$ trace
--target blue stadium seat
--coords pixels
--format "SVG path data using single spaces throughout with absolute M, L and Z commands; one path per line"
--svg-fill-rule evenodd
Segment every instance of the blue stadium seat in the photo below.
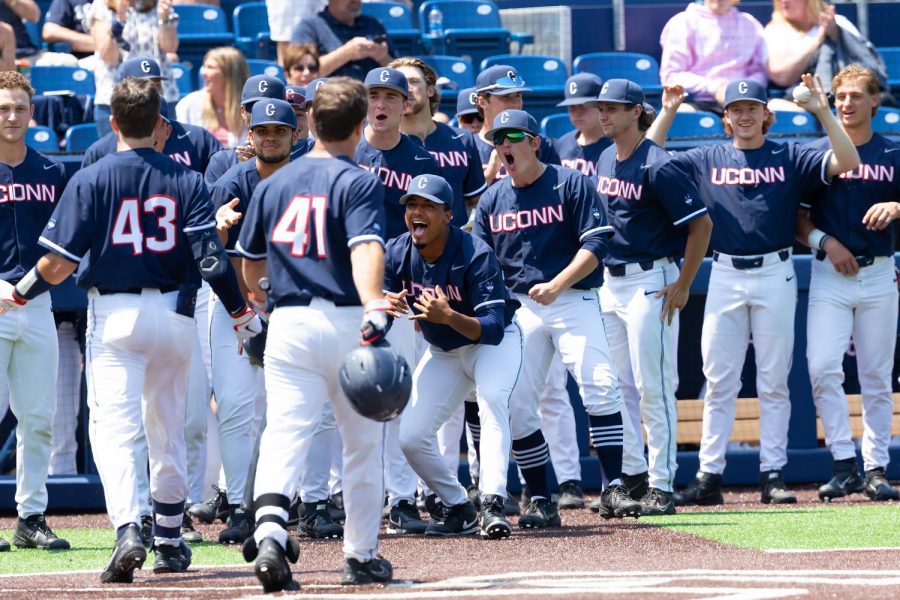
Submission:
M 652 56 L 638 53 L 620 52 L 600 52 L 585 54 L 577 57 L 573 64 L 573 73 L 587 72 L 596 74 L 604 81 L 615 78 L 621 78 L 628 79 L 637 83 L 643 88 L 645 95 L 651 97 L 660 95 L 662 91 L 659 76 L 659 66 L 657 62 Z
M 545 92 L 563 95 L 565 83 L 568 77 L 566 65 L 557 57 L 545 55 L 518 55 L 509 54 L 489 57 L 481 62 L 480 69 L 484 70 L 492 65 L 503 64 L 515 67 L 520 77 L 524 80 L 527 87 L 532 89 L 536 92 Z
M 891 108 L 887 108 L 881 107 L 873 119 L 872 124 L 873 130 L 878 133 L 896 135 L 900 134 L 900 110 Z
M 277 77 L 283 81 L 286 81 L 284 72 L 282 67 L 275 61 L 259 59 L 249 59 L 247 60 L 250 76 L 266 74 L 273 77 Z
M 69 91 L 81 95 L 95 95 L 94 75 L 91 71 L 77 67 L 65 66 L 33 66 L 30 72 L 32 86 L 39 95 L 49 92 Z
M 182 63 L 172 63 L 171 67 L 173 79 L 175 80 L 179 93 L 182 98 L 196 89 L 193 83 L 193 78 L 190 66 Z
M 27 145 L 36 150 L 41 152 L 60 153 L 60 147 L 58 138 L 54 130 L 45 126 L 32 126 L 28 128 L 25 139 Z
M 900 47 L 886 47 L 877 49 L 885 61 L 888 73 L 888 86 L 895 92 L 900 91 Z
M 432 39 L 428 31 L 423 32 L 423 43 L 434 53 L 466 57 L 474 64 L 480 64 L 480 61 L 489 56 L 509 53 L 511 33 L 501 25 L 497 4 L 489 0 L 434 0 L 425 2 L 419 8 L 419 20 L 424 30 L 428 23 L 428 15 L 432 8 L 437 8 L 443 15 L 442 27 L 444 35 L 439 39 Z
M 271 40 L 267 10 L 264 2 L 251 2 L 238 5 L 233 12 L 232 20 L 235 37 L 235 46 L 244 53 L 246 57 L 255 57 L 263 59 L 270 59 L 275 57 L 274 50 L 274 44 Z
M 812 115 L 806 112 L 784 111 L 775 111 L 775 122 L 768 131 L 769 135 L 778 136 L 790 136 L 817 137 L 822 134 L 818 120 Z
M 430 66 L 437 72 L 439 79 L 444 78 L 448 79 L 454 85 L 438 85 L 443 89 L 463 89 L 469 87 L 473 87 L 475 83 L 475 75 L 473 66 L 469 61 L 461 57 L 440 55 L 429 55 L 416 57 Z
M 542 136 L 555 140 L 572 131 L 575 129 L 567 113 L 547 115 L 542 119 L 540 124 Z
M 223 10 L 216 6 L 201 4 L 180 4 L 172 7 L 179 14 L 178 29 L 179 44 L 178 53 L 181 61 L 192 66 L 192 76 L 194 80 L 194 86 L 198 84 L 199 68 L 207 51 L 213 48 L 223 46 L 232 46 L 234 42 L 234 35 L 228 30 L 228 21 Z
M 68 153 L 83 153 L 95 142 L 99 139 L 98 131 L 95 123 L 84 123 L 71 126 L 66 132 L 64 141 L 65 145 L 65 151 Z
M 386 1 L 366 2 L 362 5 L 363 14 L 370 16 L 379 20 L 385 28 L 390 37 L 396 56 L 410 56 L 424 53 L 425 49 L 422 40 L 421 31 L 415 26 L 412 13 L 406 5 L 398 2 Z
M 687 139 L 725 137 L 725 131 L 719 116 L 709 112 L 700 111 L 696 112 L 677 112 L 668 133 L 668 139 Z

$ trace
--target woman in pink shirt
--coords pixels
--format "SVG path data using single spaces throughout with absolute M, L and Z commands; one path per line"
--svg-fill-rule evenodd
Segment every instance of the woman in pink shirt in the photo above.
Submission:
M 762 25 L 751 15 L 741 12 L 734 7 L 736 0 L 704 0 L 703 4 L 691 4 L 682 12 L 672 17 L 663 29 L 660 41 L 663 50 L 659 77 L 665 85 L 681 85 L 691 96 L 690 101 L 683 104 L 681 110 L 704 110 L 722 114 L 725 87 L 728 82 L 737 79 L 749 79 L 767 85 L 766 54 Z

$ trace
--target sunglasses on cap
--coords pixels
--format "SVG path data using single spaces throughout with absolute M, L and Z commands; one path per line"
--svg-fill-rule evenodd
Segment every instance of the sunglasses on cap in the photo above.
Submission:
M 525 82 L 519 78 L 515 79 L 508 77 L 503 77 L 481 90 L 483 92 L 490 93 L 494 90 L 525 87 Z
M 504 142 L 504 139 L 508 139 L 512 143 L 516 143 L 524 141 L 527 138 L 533 139 L 533 136 L 523 131 L 517 130 L 502 130 L 495 132 L 492 136 L 492 141 L 495 146 L 500 145 Z
M 484 120 L 481 116 L 475 113 L 468 114 L 462 115 L 458 117 L 459 122 L 467 124 L 471 124 L 475 122 L 475 121 L 484 122 Z

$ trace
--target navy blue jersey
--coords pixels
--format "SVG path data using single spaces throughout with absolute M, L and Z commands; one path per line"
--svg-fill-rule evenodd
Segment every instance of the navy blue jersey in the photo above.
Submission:
M 496 345 L 502 340 L 505 327 L 511 323 L 520 302 L 513 297 L 503 282 L 503 273 L 495 255 L 483 240 L 452 226 L 443 255 L 434 263 L 428 263 L 414 246 L 408 232 L 388 242 L 385 251 L 385 287 L 390 291 L 406 290 L 408 304 L 412 313 L 419 313 L 413 306 L 425 290 L 435 297 L 435 286 L 440 286 L 453 310 L 467 316 L 478 318 L 483 327 L 480 341 L 474 342 L 448 326 L 423 320 L 419 321 L 424 338 L 431 344 L 445 351 L 477 343 Z
M 375 176 L 359 168 L 348 158 L 323 158 L 304 156 L 282 168 L 258 186 L 251 199 L 236 247 L 241 256 L 253 260 L 266 260 L 270 285 L 269 302 L 277 306 L 292 303 L 307 303 L 313 298 L 323 298 L 341 305 L 360 305 L 360 300 L 352 278 L 350 251 L 358 243 L 375 241 L 383 244 L 384 220 L 384 188 Z
M 441 176 L 449 183 L 454 193 L 453 216 L 451 224 L 461 227 L 468 221 L 467 214 L 466 199 L 478 196 L 486 189 L 481 161 L 471 133 L 453 128 L 445 124 L 436 122 L 436 129 L 426 137 L 424 145 L 436 162 Z
M 577 170 L 596 181 L 597 177 L 597 165 L 602 152 L 613 143 L 610 139 L 603 137 L 591 144 L 584 146 L 580 145 L 577 140 L 579 133 L 576 129 L 555 140 L 554 147 L 560 157 L 560 161 L 563 166 Z
M 0 162 L 0 279 L 7 281 L 18 280 L 31 269 L 45 252 L 38 245 L 38 238 L 53 213 L 65 187 L 65 168 L 59 163 L 28 147 L 25 158 L 19 165 L 12 168 Z
M 553 146 L 547 138 L 541 136 L 539 157 L 541 161 L 546 164 L 561 165 L 561 161 L 559 156 Z M 480 157 L 483 171 L 488 165 L 494 146 L 486 142 L 476 135 L 474 138 Z M 494 181 L 507 177 L 507 173 L 505 167 L 501 166 Z M 488 182 L 489 185 L 495 182 Z
M 710 249 L 727 254 L 745 256 L 757 255 L 792 247 L 796 232 L 797 212 L 806 193 L 817 191 L 827 183 L 827 169 L 830 152 L 790 143 L 783 144 L 767 140 L 759 149 L 742 150 L 729 143 L 697 147 L 673 158 L 680 166 L 691 170 L 699 188 L 701 199 L 708 209 L 714 225 L 710 243 Z
M 72 261 L 80 263 L 77 283 L 84 288 L 97 287 L 112 290 L 126 290 L 134 288 L 173 288 L 183 283 L 197 283 L 199 276 L 187 233 L 216 227 L 213 209 L 201 175 L 178 164 L 165 155 L 148 148 L 134 150 L 112 153 L 74 175 L 40 238 L 40 245 Z
M 302 138 L 291 148 L 290 160 L 294 160 L 312 150 L 315 144 L 315 139 L 311 138 Z
M 240 200 L 234 210 L 244 215 L 246 214 L 253 192 L 262 180 L 256 167 L 256 157 L 243 162 L 236 164 L 223 175 L 209 190 L 211 200 L 215 210 L 236 198 Z M 242 224 L 243 218 L 228 230 L 228 239 L 225 245 L 226 251 L 230 256 L 239 256 L 235 249 L 235 245 L 238 239 Z
M 535 182 L 525 188 L 513 187 L 511 178 L 506 178 L 489 188 L 481 198 L 476 209 L 473 234 L 483 239 L 496 253 L 503 268 L 506 285 L 517 293 L 526 294 L 533 285 L 550 281 L 569 264 L 581 247 L 590 250 L 601 261 L 606 252 L 607 237 L 613 234 L 591 181 L 576 171 L 555 165 L 547 165 L 545 171 Z M 602 269 L 598 269 L 571 287 L 578 289 L 598 288 L 602 282 Z
M 825 193 L 807 195 L 805 204 L 810 206 L 810 217 L 816 227 L 839 240 L 855 256 L 890 256 L 894 253 L 897 232 L 895 223 L 881 231 L 867 230 L 862 220 L 869 208 L 877 203 L 900 200 L 900 144 L 875 133 L 867 143 L 857 147 L 861 164 L 853 170 L 833 178 Z M 808 145 L 821 152 L 831 148 L 829 138 L 821 138 Z
M 363 135 L 354 153 L 354 160 L 358 165 L 375 174 L 384 186 L 384 200 L 386 224 L 385 239 L 391 239 L 408 231 L 404 219 L 405 209 L 399 202 L 400 198 L 405 195 L 410 183 L 414 177 L 424 174 L 440 174 L 436 162 L 424 147 L 405 134 L 401 134 L 401 140 L 394 148 L 387 150 L 379 150 L 367 142 Z
M 212 134 L 202 127 L 172 122 L 172 133 L 166 142 L 162 153 L 169 156 L 176 162 L 198 173 L 204 173 L 208 167 L 211 157 L 222 149 L 221 145 Z M 117 144 L 117 138 L 115 132 L 110 132 L 89 147 L 82 161 L 82 168 L 92 165 L 107 155 L 116 152 Z
M 688 233 L 684 225 L 708 212 L 699 199 L 699 193 L 689 171 L 674 163 L 668 153 L 649 140 L 644 140 L 629 157 L 621 162 L 616 159 L 616 146 L 611 146 L 602 152 L 597 168 L 597 190 L 615 233 L 609 243 L 609 254 L 604 264 L 614 265 L 655 260 L 666 257 L 679 257 L 683 255 Z

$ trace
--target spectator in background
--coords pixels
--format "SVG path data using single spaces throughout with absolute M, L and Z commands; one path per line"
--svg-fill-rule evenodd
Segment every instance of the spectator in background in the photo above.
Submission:
M 0 0 L 0 21 L 12 28 L 15 44 L 13 48 L 16 58 L 28 58 L 35 57 L 40 49 L 35 45 L 36 40 L 32 40 L 25 27 L 23 19 L 37 24 L 41 17 L 40 9 L 34 0 Z M 3 52 L 5 60 L 9 46 L 8 31 L 6 30 Z M 14 67 L 6 70 L 14 70 Z
M 667 85 L 681 85 L 690 95 L 690 101 L 681 105 L 681 110 L 703 110 L 723 114 L 724 89 L 728 82 L 736 79 L 753 80 L 765 86 L 768 81 L 762 25 L 751 15 L 740 11 L 734 6 L 738 0 L 704 0 L 703 4 L 689 4 L 684 11 L 673 16 L 664 27 L 660 40 L 663 49 L 660 68 L 660 80 Z
M 94 55 L 95 49 L 95 44 L 87 23 L 87 13 L 94 0 L 53 0 L 49 8 L 42 30 L 42 38 L 49 43 L 64 43 L 69 45 L 71 55 L 76 59 L 83 59 Z
M 5 22 L 0 22 L 0 70 L 5 71 L 11 71 L 16 69 L 16 41 L 14 29 L 11 25 Z
M 241 112 L 241 96 L 244 83 L 249 77 L 249 69 L 243 54 L 233 47 L 220 47 L 208 51 L 204 58 L 200 73 L 204 83 L 204 87 L 185 96 L 176 106 L 177 120 L 182 123 L 205 127 L 225 148 L 232 148 L 246 137 L 246 128 Z
M 282 64 L 288 85 L 305 86 L 313 80 L 319 77 L 319 55 L 315 46 L 311 44 L 293 44 L 288 46 L 283 56 Z
M 320 68 L 320 77 L 348 76 L 362 81 L 370 70 L 386 65 L 393 59 L 386 30 L 378 20 L 362 14 L 362 0 L 329 0 L 327 8 L 315 15 L 304 18 L 292 35 L 291 43 L 314 44 L 319 52 Z
M 483 117 L 479 112 L 477 106 L 477 98 L 476 87 L 462 89 L 458 94 L 456 115 L 459 128 L 469 132 L 477 136 L 480 132 L 484 123 Z
M 326 7 L 327 0 L 265 0 L 269 22 L 270 39 L 276 43 L 278 63 L 283 64 L 286 59 L 286 53 L 295 31 L 303 19 L 314 15 Z
M 95 70 L 96 93 L 94 101 L 94 115 L 100 137 L 111 131 L 109 122 L 110 112 L 109 104 L 119 65 L 130 56 L 148 56 L 159 63 L 163 79 L 163 95 L 168 102 L 176 102 L 180 96 L 172 74 L 171 64 L 167 59 L 167 54 L 176 52 L 178 47 L 177 25 L 178 17 L 172 9 L 172 0 L 93 0 L 90 30 L 94 40 L 97 59 Z

